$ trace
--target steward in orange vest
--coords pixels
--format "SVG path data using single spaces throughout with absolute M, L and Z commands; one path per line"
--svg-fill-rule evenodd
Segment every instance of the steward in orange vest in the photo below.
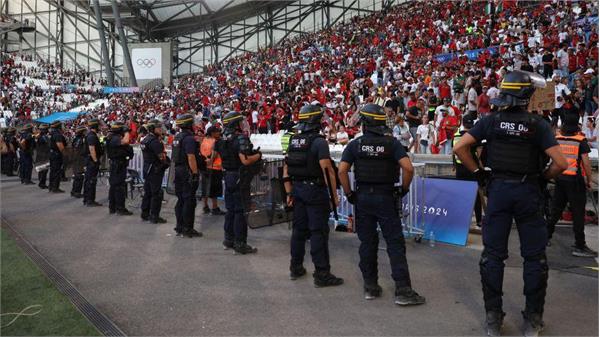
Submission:
M 575 243 L 572 253 L 573 256 L 584 257 L 593 257 L 598 256 L 596 252 L 587 247 L 585 239 L 584 226 L 586 195 L 586 189 L 591 188 L 591 166 L 588 154 L 591 150 L 585 137 L 581 134 L 578 123 L 579 119 L 579 114 L 569 114 L 563 118 L 563 123 L 560 132 L 556 137 L 562 153 L 566 158 L 568 163 L 568 167 L 561 175 L 556 178 L 556 186 L 552 201 L 551 214 L 547 224 L 548 228 L 549 244 L 557 222 L 558 222 L 567 203 L 570 205 L 573 221 L 573 228 L 575 239 Z

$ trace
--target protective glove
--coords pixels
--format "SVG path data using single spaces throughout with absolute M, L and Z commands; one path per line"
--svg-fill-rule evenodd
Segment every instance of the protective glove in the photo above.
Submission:
M 473 172 L 473 173 L 480 186 L 485 186 L 490 177 L 490 172 L 484 169 L 478 169 Z
M 197 184 L 199 181 L 199 174 L 191 174 L 190 177 L 190 183 L 193 184 Z
M 398 191 L 400 198 L 402 198 L 409 193 L 409 188 L 407 187 L 406 189 L 404 186 L 400 186 L 399 190 Z

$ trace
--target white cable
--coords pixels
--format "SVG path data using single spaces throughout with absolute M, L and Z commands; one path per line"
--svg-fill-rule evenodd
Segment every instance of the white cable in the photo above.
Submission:
M 5 328 L 9 326 L 15 322 L 20 316 L 32 316 L 36 315 L 42 311 L 42 305 L 36 304 L 35 305 L 31 305 L 25 308 L 18 313 L 6 313 L 0 314 L 0 317 L 10 315 L 15 315 L 15 317 L 7 324 L 0 326 L 1 328 Z M 40 308 L 36 311 L 31 313 L 27 313 L 27 311 L 36 307 Z

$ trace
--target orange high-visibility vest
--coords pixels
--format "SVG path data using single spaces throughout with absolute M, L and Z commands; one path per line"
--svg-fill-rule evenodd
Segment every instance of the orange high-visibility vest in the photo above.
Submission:
M 566 157 L 568 164 L 568 168 L 561 174 L 572 176 L 576 176 L 580 168 L 579 165 L 579 160 L 580 152 L 579 154 L 580 143 L 585 140 L 585 136 L 578 134 L 571 136 L 565 136 L 560 134 L 556 136 L 556 138 L 560 146 L 561 153 Z M 580 172 L 584 175 L 583 171 Z

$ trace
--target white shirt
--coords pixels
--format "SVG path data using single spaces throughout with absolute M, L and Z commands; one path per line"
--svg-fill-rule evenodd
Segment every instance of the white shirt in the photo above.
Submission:
M 252 113 L 252 123 L 254 124 L 258 123 L 258 116 L 259 114 L 257 110 L 254 110 Z
M 425 140 L 429 142 L 430 141 L 431 125 L 427 124 L 426 125 L 422 124 L 418 126 L 417 130 L 417 134 L 419 138 L 419 140 Z
M 499 95 L 500 90 L 498 88 L 494 87 L 490 87 L 487 92 L 487 96 L 491 99 L 498 97 Z
M 476 90 L 472 87 L 471 87 L 468 93 L 468 103 L 467 101 L 469 111 L 473 111 L 477 110 L 477 108 L 476 103 L 471 103 L 471 101 L 476 102 L 477 100 L 477 94 Z
M 410 139 L 411 137 L 409 127 L 407 123 L 404 123 L 404 126 L 399 126 L 401 125 L 396 124 L 393 129 L 393 136 L 400 141 L 401 144 L 408 147 L 410 144 Z
M 567 86 L 561 83 L 559 83 L 555 85 L 555 108 L 557 109 L 561 108 L 564 103 L 564 97 L 562 101 L 558 102 L 558 97 L 562 95 L 562 93 L 563 89 L 566 95 L 570 95 L 571 93 Z
M 337 132 L 336 136 L 338 143 L 345 139 L 346 141 L 346 143 L 349 139 L 349 138 L 348 134 L 344 131 L 345 132 Z

